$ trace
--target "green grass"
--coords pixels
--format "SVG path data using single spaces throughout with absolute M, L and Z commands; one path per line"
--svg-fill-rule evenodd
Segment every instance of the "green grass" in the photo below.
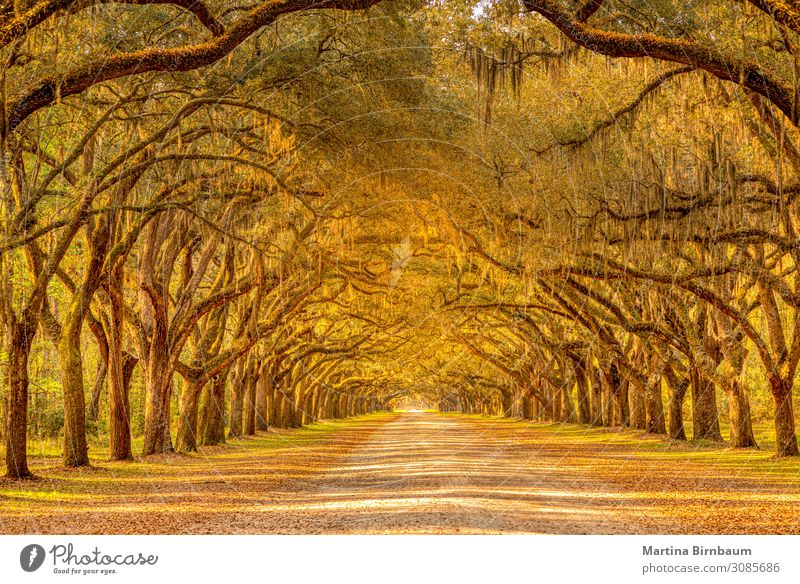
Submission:
M 762 450 L 775 450 L 775 429 L 771 421 L 753 421 L 754 435 L 758 444 L 758 448 Z M 641 431 L 624 429 L 617 427 L 597 427 L 584 425 L 526 421 L 526 423 L 541 425 L 545 424 L 565 428 L 573 427 L 579 429 L 580 432 L 584 432 L 588 429 L 598 430 L 603 435 L 609 432 L 618 433 L 631 432 L 640 438 L 645 435 Z M 673 440 L 673 444 L 691 444 L 697 446 L 706 446 L 718 449 L 727 447 L 722 443 L 700 439 L 694 441 L 691 436 L 692 432 L 692 421 L 690 417 L 684 421 L 684 427 L 689 440 L 685 443 Z M 496 416 L 476 414 L 463 414 L 456 412 L 450 412 L 442 415 L 457 416 L 465 416 L 480 419 L 492 419 L 496 420 L 509 419 L 502 416 Z M 726 421 L 720 419 L 720 429 L 724 441 L 728 439 L 730 432 L 730 424 Z
M 643 462 L 662 462 L 678 468 L 683 463 L 706 465 L 713 471 L 762 477 L 767 481 L 786 482 L 800 482 L 800 457 L 777 457 L 774 452 L 775 442 L 774 426 L 766 422 L 754 423 L 754 434 L 758 443 L 759 448 L 733 449 L 722 443 L 705 440 L 674 441 L 663 435 L 646 434 L 642 431 L 616 427 L 598 427 L 583 425 L 517 420 L 501 417 L 451 413 L 443 415 L 463 416 L 490 424 L 507 424 L 516 426 L 522 444 L 546 443 L 552 444 L 623 447 Z M 728 436 L 729 428 L 727 424 L 721 424 L 723 439 Z M 691 433 L 691 419 L 685 425 L 687 432 Z
M 108 462 L 106 446 L 96 440 L 91 443 L 90 452 L 91 468 L 64 469 L 61 464 L 61 444 L 54 440 L 31 444 L 38 449 L 29 454 L 29 467 L 38 480 L 19 482 L 0 478 L 0 511 L 20 513 L 33 508 L 57 507 L 67 504 L 89 507 L 97 501 L 98 496 L 104 497 L 131 483 L 140 483 L 143 479 L 168 483 L 185 481 L 188 473 L 195 472 L 214 480 L 216 471 L 215 460 L 231 462 L 249 457 L 255 452 L 261 453 L 291 449 L 300 449 L 324 443 L 332 434 L 361 424 L 360 418 L 318 422 L 296 429 L 277 429 L 238 439 L 229 439 L 225 444 L 209 447 L 201 447 L 199 452 L 142 458 L 135 454 L 141 451 L 141 438 L 134 439 L 135 460 L 123 462 Z M 371 414 L 373 420 L 392 414 Z M 5 467 L 0 465 L 0 473 L 5 474 Z
M 323 441 L 331 434 L 354 426 L 360 423 L 359 417 L 317 422 L 295 429 L 272 429 L 267 432 L 260 432 L 256 435 L 239 438 L 228 438 L 225 444 L 209 447 L 201 447 L 199 452 L 172 455 L 177 457 L 210 459 L 246 456 L 253 450 L 265 450 L 308 446 Z M 137 476 L 150 473 L 158 458 L 154 458 L 152 462 L 139 456 L 142 448 L 142 436 L 132 438 L 132 447 L 134 454 L 134 462 L 108 462 L 108 443 L 93 436 L 89 441 L 89 456 L 91 465 L 99 468 L 113 467 L 118 476 Z M 40 440 L 28 439 L 28 452 L 29 466 L 33 473 L 56 470 L 61 466 L 60 462 L 63 450 L 62 441 L 55 439 Z M 5 463 L 5 451 L 3 443 L 0 447 L 0 462 Z M 375 419 L 392 415 L 387 413 L 377 413 L 370 416 Z M 0 464 L 0 473 L 4 474 L 5 468 L 4 464 Z

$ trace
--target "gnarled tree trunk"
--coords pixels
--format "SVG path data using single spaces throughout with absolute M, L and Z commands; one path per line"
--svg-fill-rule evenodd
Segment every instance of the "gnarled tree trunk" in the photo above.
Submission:
M 692 405 L 693 439 L 703 439 L 722 442 L 722 438 L 719 423 L 714 384 L 707 380 L 696 367 L 692 367 Z
M 753 431 L 750 407 L 749 401 L 746 390 L 742 387 L 739 379 L 732 379 L 725 389 L 728 398 L 728 402 L 730 426 L 730 436 L 729 445 L 733 448 L 745 448 L 757 446 Z
M 679 381 L 672 368 L 668 365 L 665 371 L 669 389 L 668 412 L 668 430 L 670 438 L 677 440 L 686 440 L 686 437 L 683 418 L 683 405 L 686 393 L 691 380 L 687 377 Z
M 259 381 L 256 387 L 255 418 L 255 431 L 266 431 L 269 427 L 269 411 L 270 404 L 272 379 L 271 370 L 269 364 L 264 364 L 261 369 Z
M 795 428 L 792 399 L 792 380 L 783 380 L 778 377 L 770 376 L 770 383 L 775 411 L 774 419 L 776 435 L 776 447 L 778 456 L 795 456 L 799 454 Z
M 189 380 L 181 396 L 181 400 L 179 408 L 179 416 L 175 447 L 176 451 L 181 452 L 193 452 L 197 450 L 198 417 L 199 401 L 203 389 L 207 384 L 206 378 Z
M 203 395 L 199 417 L 198 426 L 199 445 L 213 445 L 225 443 L 224 419 L 225 397 L 225 387 L 229 369 L 227 368 L 207 383 Z
M 7 477 L 16 479 L 33 477 L 27 465 L 27 437 L 28 379 L 28 362 L 31 344 L 37 324 L 35 319 L 25 319 L 21 322 L 12 323 L 7 333 L 9 362 L 7 371 L 8 385 L 8 395 L 6 405 L 6 455 Z

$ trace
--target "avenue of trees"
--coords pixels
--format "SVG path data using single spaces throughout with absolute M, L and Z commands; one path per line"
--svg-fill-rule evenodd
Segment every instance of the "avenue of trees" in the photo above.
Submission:
M 10 478 L 31 477 L 28 458 L 33 439 L 59 439 L 65 467 L 89 465 L 89 447 L 100 443 L 112 461 L 176 450 L 184 453 L 259 431 L 393 408 L 411 397 L 444 410 L 639 429 L 678 440 L 701 439 L 737 447 L 757 447 L 754 423 L 771 422 L 778 455 L 798 455 L 794 388 L 800 357 L 800 141 L 798 105 L 800 10 L 780 1 L 709 2 L 699 6 L 665 0 L 638 1 L 278 0 L 254 3 L 147 0 L 0 0 L 0 226 L 0 291 L 5 469 Z

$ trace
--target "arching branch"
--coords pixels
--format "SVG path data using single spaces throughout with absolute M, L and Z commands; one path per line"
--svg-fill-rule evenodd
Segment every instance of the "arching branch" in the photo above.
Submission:
M 174 72 L 195 70 L 218 61 L 235 49 L 256 31 L 276 21 L 279 16 L 310 9 L 337 9 L 350 10 L 365 9 L 375 4 L 380 0 L 322 0 L 318 2 L 307 0 L 276 0 L 260 4 L 235 21 L 224 33 L 207 42 L 183 47 L 164 49 L 151 49 L 99 57 L 81 66 L 60 74 L 48 76 L 40 80 L 24 96 L 11 100 L 8 106 L 8 130 L 13 131 L 30 115 L 62 98 L 80 93 L 101 82 L 151 71 Z M 68 6 L 71 2 L 63 0 L 46 3 L 59 5 L 45 14 L 45 19 L 56 10 Z
M 682 38 L 668 38 L 648 33 L 640 34 L 627 34 L 595 28 L 580 21 L 576 15 L 566 10 L 555 0 L 522 0 L 526 9 L 541 15 L 552 23 L 572 41 L 588 50 L 611 57 L 631 58 L 648 57 L 682 64 L 705 70 L 721 79 L 741 85 L 767 98 L 781 110 L 793 124 L 797 125 L 800 120 L 798 113 L 798 91 L 788 81 L 780 78 L 776 72 L 767 68 L 763 63 L 722 54 L 718 48 L 705 45 L 696 41 Z

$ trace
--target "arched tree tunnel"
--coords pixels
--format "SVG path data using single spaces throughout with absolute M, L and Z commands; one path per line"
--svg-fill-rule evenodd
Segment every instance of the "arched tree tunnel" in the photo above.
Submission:
M 0 3 L 0 189 L 3 212 L 0 255 L 4 468 L 8 483 L 88 467 L 134 470 L 143 463 L 156 478 L 176 473 L 193 485 L 206 480 L 190 461 L 205 460 L 226 470 L 272 468 L 260 491 L 279 500 L 251 529 L 280 532 L 281 464 L 291 466 L 292 444 L 302 444 L 309 468 L 298 470 L 310 492 L 342 490 L 341 509 L 324 517 L 304 506 L 325 532 L 354 521 L 366 531 L 408 531 L 415 520 L 429 531 L 558 531 L 560 513 L 574 503 L 575 519 L 563 530 L 584 532 L 613 496 L 623 501 L 595 531 L 689 531 L 699 527 L 688 511 L 714 517 L 710 531 L 737 532 L 737 523 L 709 503 L 676 511 L 664 496 L 641 504 L 656 510 L 651 523 L 628 521 L 643 493 L 668 491 L 667 460 L 683 457 L 684 480 L 711 490 L 701 477 L 767 459 L 778 471 L 745 477 L 766 491 L 778 475 L 798 483 L 795 383 L 800 356 L 800 132 L 798 128 L 800 12 L 792 3 L 765 1 L 700 3 L 545 0 L 356 0 L 237 2 L 27 0 Z M 782 520 L 778 501 L 771 513 L 751 518 L 762 531 L 800 530 Z M 369 498 L 373 524 L 359 525 L 352 513 Z M 209 530 L 230 531 L 198 510 Z M 9 514 L 0 513 L 0 531 L 12 532 Z M 400 485 L 393 500 L 379 477 Z M 750 487 L 731 478 L 730 496 Z M 478 518 L 484 500 L 496 522 Z M 549 501 L 573 485 L 577 495 Z M 592 500 L 589 481 L 604 492 Z M 59 532 L 58 517 L 42 529 Z

